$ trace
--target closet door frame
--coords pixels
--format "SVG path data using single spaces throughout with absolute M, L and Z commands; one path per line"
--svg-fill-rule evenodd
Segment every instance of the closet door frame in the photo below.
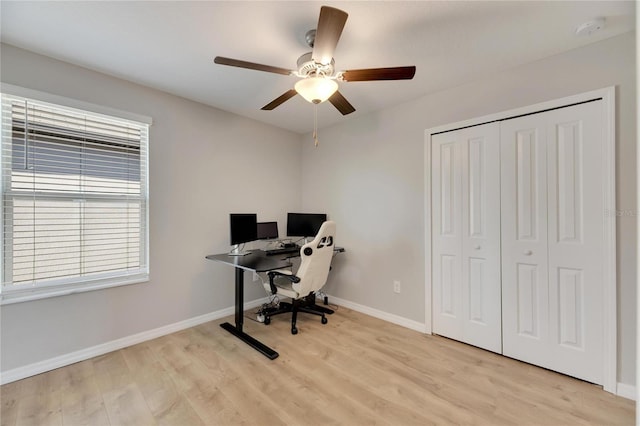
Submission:
M 616 263 L 615 143 L 615 86 L 605 88 L 484 116 L 467 120 L 426 129 L 424 146 L 425 220 L 425 333 L 432 334 L 432 240 L 431 165 L 432 135 L 487 123 L 506 120 L 521 116 L 564 107 L 596 100 L 602 100 L 602 150 L 603 216 L 604 253 L 603 266 L 603 274 L 604 278 L 602 299 L 603 305 L 604 352 L 603 357 L 603 390 L 617 394 L 617 290 Z

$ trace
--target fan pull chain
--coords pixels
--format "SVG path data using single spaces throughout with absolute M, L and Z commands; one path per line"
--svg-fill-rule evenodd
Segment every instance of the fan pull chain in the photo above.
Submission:
M 315 147 L 317 147 L 319 142 L 318 140 L 317 133 L 317 108 L 318 108 L 317 104 L 314 104 L 314 128 L 313 135 Z

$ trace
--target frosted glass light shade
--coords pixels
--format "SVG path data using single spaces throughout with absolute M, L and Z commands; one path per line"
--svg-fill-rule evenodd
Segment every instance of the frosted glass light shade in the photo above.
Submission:
M 317 104 L 325 101 L 338 90 L 338 85 L 334 80 L 323 77 L 308 77 L 298 81 L 295 85 L 295 90 L 309 102 Z

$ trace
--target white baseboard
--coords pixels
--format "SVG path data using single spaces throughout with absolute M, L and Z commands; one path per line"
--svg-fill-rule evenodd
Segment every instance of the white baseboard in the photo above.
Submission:
M 392 314 L 346 300 L 329 295 L 327 295 L 330 302 L 365 314 L 377 318 L 384 320 L 388 322 L 408 328 L 422 333 L 426 333 L 426 325 L 423 323 Z
M 616 394 L 617 395 L 625 398 L 630 399 L 635 401 L 637 397 L 637 393 L 636 386 L 623 383 L 617 383 Z
M 166 335 L 234 314 L 234 307 L 229 307 L 220 310 L 136 334 L 63 355 L 20 367 L 0 373 L 0 384 L 5 384 L 82 361 L 117 350 Z M 267 297 L 244 303 L 245 310 L 257 307 L 268 301 Z

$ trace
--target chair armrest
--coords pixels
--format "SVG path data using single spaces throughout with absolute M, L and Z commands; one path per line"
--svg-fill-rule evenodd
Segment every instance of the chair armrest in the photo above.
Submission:
M 274 283 L 274 279 L 276 276 L 280 276 L 284 277 L 293 283 L 296 283 L 300 282 L 300 278 L 295 275 L 291 274 L 287 274 L 279 271 L 269 271 L 267 274 L 269 278 L 269 284 L 273 295 L 277 293 L 277 288 Z

